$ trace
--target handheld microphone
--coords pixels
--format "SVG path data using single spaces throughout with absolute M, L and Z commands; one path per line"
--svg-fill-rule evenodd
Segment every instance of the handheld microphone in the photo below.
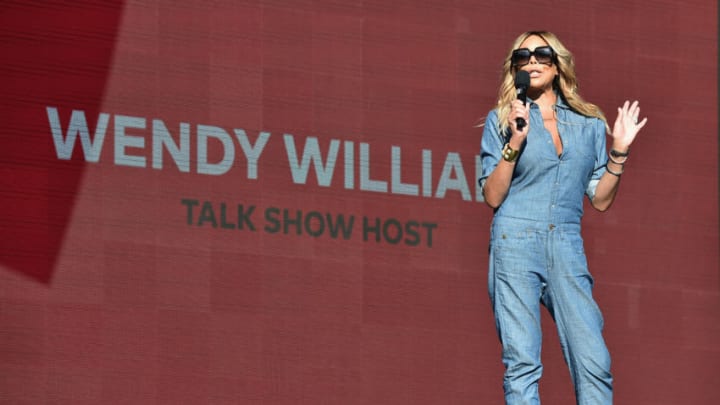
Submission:
M 521 100 L 525 106 L 526 100 L 526 96 L 527 90 L 530 84 L 530 77 L 528 72 L 520 70 L 516 73 L 514 84 L 516 89 L 517 99 Z M 516 124 L 518 131 L 522 131 L 522 130 L 527 124 L 523 117 L 517 117 L 516 120 Z

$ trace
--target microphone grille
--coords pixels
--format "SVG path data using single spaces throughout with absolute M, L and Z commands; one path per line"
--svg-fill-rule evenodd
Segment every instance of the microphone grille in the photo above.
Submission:
M 521 70 L 520 70 L 516 73 L 515 80 L 515 87 L 518 88 L 522 87 L 526 88 L 529 87 L 530 83 L 530 77 L 528 72 Z

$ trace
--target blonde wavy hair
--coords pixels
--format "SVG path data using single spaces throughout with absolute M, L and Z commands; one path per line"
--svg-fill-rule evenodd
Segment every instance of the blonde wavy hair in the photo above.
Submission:
M 606 131 L 610 131 L 606 118 L 598 106 L 585 101 L 579 94 L 573 55 L 560 41 L 555 34 L 545 31 L 529 31 L 522 34 L 515 40 L 504 61 L 501 76 L 502 82 L 498 92 L 497 108 L 498 118 L 498 125 L 501 133 L 505 133 L 509 127 L 507 120 L 510 110 L 511 102 L 516 99 L 517 95 L 514 85 L 514 73 L 515 69 L 511 64 L 511 58 L 513 50 L 517 49 L 528 37 L 537 36 L 541 38 L 555 51 L 556 57 L 554 62 L 557 66 L 558 73 L 553 83 L 554 89 L 560 93 L 570 107 L 575 111 L 585 116 L 599 118 L 605 123 Z

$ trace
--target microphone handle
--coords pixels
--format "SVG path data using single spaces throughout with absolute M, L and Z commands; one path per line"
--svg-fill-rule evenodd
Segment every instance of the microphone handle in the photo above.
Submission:
M 517 98 L 523 102 L 523 105 L 526 105 L 526 93 L 527 87 L 525 86 L 521 86 L 516 89 L 517 94 Z M 516 126 L 518 130 L 519 131 L 523 131 L 522 130 L 527 124 L 523 117 L 519 117 L 517 118 L 516 119 Z

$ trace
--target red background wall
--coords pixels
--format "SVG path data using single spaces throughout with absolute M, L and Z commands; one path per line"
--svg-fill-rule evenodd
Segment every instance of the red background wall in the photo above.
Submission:
M 720 399 L 720 286 L 718 262 L 717 2 L 708 0 L 655 2 L 628 1 L 542 2 L 387 1 L 136 1 L 114 4 L 90 0 L 75 2 L 5 2 L 0 13 L 1 86 L 0 177 L 0 402 L 9 404 L 185 403 L 232 404 L 492 404 L 502 402 L 500 353 L 486 291 L 487 234 L 492 212 L 474 197 L 475 165 L 481 131 L 473 126 L 494 104 L 501 62 L 513 38 L 526 29 L 553 30 L 575 54 L 581 92 L 614 119 L 616 107 L 628 98 L 638 98 L 649 121 L 635 145 L 618 200 L 604 215 L 586 208 L 584 235 L 597 295 L 606 319 L 606 337 L 612 353 L 617 404 L 717 403 Z M 237 139 L 233 167 L 221 176 L 197 173 L 198 124 L 245 131 L 253 143 L 261 130 L 271 134 L 252 179 Z M 77 140 L 71 160 L 58 159 L 46 108 L 56 107 L 65 134 L 73 110 L 83 110 L 93 134 L 101 112 L 109 115 L 108 129 L 98 162 L 88 162 Z M 267 231 L 262 214 L 267 208 L 356 218 L 350 238 L 332 237 L 327 229 L 320 236 Z M 331 185 L 321 186 L 312 168 L 304 185 L 293 182 L 283 137 L 292 134 L 300 154 L 307 140 L 316 139 L 325 155 L 334 139 L 342 145 Z M 360 166 L 370 167 L 370 178 L 391 182 L 392 146 L 402 148 L 402 182 L 423 184 L 423 149 L 432 152 L 432 198 L 360 190 Z M 552 323 L 546 317 L 542 400 L 551 404 L 574 404 L 572 389 Z M 165 151 L 163 169 L 152 169 L 152 123 L 160 119 L 178 141 L 181 123 L 190 124 L 190 172 L 182 172 Z M 129 167 L 115 161 L 118 116 L 145 118 L 146 127 L 126 132 L 145 141 L 145 148 L 126 148 L 126 154 L 145 159 L 145 167 Z M 219 204 L 226 203 L 228 219 L 238 206 L 255 206 L 255 231 L 222 228 Z M 437 197 L 437 186 L 449 155 L 463 163 L 449 173 L 455 181 L 464 172 L 472 201 L 453 188 Z M 212 202 L 217 226 L 210 221 L 188 224 L 183 198 Z M 392 221 L 434 224 L 432 236 L 419 231 L 416 245 L 401 241 Z M 363 240 L 361 224 L 363 219 L 390 221 L 387 238 Z M 343 186 L 345 146 L 353 144 L 353 187 Z M 218 140 L 209 142 L 209 162 L 219 162 L 223 151 Z M 370 162 L 360 162 L 360 143 L 370 148 Z M 310 230 L 321 229 L 316 216 Z

